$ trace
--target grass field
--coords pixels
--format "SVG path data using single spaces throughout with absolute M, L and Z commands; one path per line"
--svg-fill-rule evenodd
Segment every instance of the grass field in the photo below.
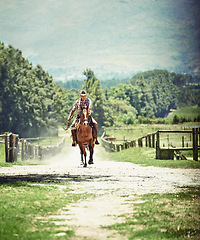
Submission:
M 77 194 L 69 193 L 70 189 L 67 182 L 65 188 L 59 189 L 58 184 L 50 183 L 40 183 L 18 182 L 13 182 L 11 183 L 1 183 L 0 188 L 1 197 L 0 198 L 0 240 L 7 240 L 17 239 L 24 240 L 41 240 L 70 239 L 74 235 L 74 231 L 71 227 L 67 227 L 66 224 L 57 226 L 56 223 L 60 219 L 49 218 L 49 216 L 55 215 L 58 210 L 65 207 L 67 215 L 67 204 L 75 202 L 79 199 L 88 197 L 88 194 Z M 65 236 L 58 236 L 60 232 Z
M 133 125 L 113 127 L 105 128 L 106 135 L 108 136 L 113 135 L 116 137 L 116 141 L 124 141 L 124 139 L 128 140 L 128 141 L 137 139 L 149 133 L 153 133 L 159 130 L 191 130 L 193 126 L 193 123 L 189 122 L 191 123 L 177 124 L 145 124 Z M 194 123 L 194 126 L 200 126 L 200 123 L 196 123 L 198 122 Z
M 200 161 L 188 160 L 163 160 L 155 159 L 156 154 L 156 150 L 152 148 L 141 148 L 137 147 L 135 148 L 131 148 L 118 152 L 103 152 L 99 153 L 101 157 L 111 159 L 109 160 L 124 162 L 129 162 L 143 166 L 153 166 L 157 167 L 174 168 L 193 168 L 195 169 L 200 168 Z
M 194 188 L 187 188 L 183 191 L 178 193 L 156 194 L 147 194 L 140 196 L 136 195 L 132 202 L 132 211 L 128 214 L 123 215 L 126 220 L 122 223 L 117 223 L 110 226 L 105 226 L 105 227 L 113 230 L 117 230 L 120 234 L 124 235 L 128 235 L 128 240 L 137 239 L 146 239 L 150 240 L 161 239 L 199 239 L 200 235 L 199 225 L 200 223 L 200 188 Z
M 85 193 L 83 194 L 75 194 L 70 192 L 70 186 L 66 183 L 62 182 L 62 188 L 59 188 L 59 183 L 48 183 L 40 182 L 36 183 L 26 182 L 14 182 L 10 183 L 1 183 L 0 188 L 1 195 L 0 202 L 0 239 L 5 240 L 12 240 L 16 239 L 25 240 L 50 240 L 63 239 L 67 240 L 74 239 L 75 233 L 73 227 L 61 222 L 63 219 L 56 218 L 58 210 L 62 209 L 65 213 L 66 219 L 68 212 L 67 206 L 71 203 L 75 203 L 79 199 L 95 197 L 95 195 Z M 177 193 L 153 194 L 135 195 L 132 200 L 128 199 L 132 207 L 129 212 L 115 217 L 123 217 L 125 221 L 118 223 L 116 218 L 116 224 L 101 227 L 117 230 L 121 235 L 125 235 L 130 239 L 199 239 L 200 199 L 200 188 L 191 187 L 182 189 Z M 121 197 L 127 197 L 129 193 Z
M 178 109 L 173 111 L 168 117 L 168 119 L 173 119 L 174 115 L 177 115 L 179 117 L 184 117 L 194 119 L 196 117 L 200 116 L 200 107 L 196 106 L 192 106 L 194 107 L 190 107 L 180 108 Z
M 18 182 L 1 182 L 0 187 L 0 240 L 12 240 L 16 239 L 25 240 L 65 240 L 74 240 L 75 229 L 65 224 L 55 224 L 63 219 L 50 218 L 57 214 L 59 209 L 64 209 L 66 217 L 68 213 L 68 204 L 73 203 L 80 199 L 95 197 L 93 194 L 87 194 L 87 188 L 84 194 L 73 193 L 70 188 L 69 184 L 63 181 L 61 183 L 45 182 Z M 180 193 L 154 194 L 135 195 L 133 199 L 129 202 L 132 208 L 128 214 L 124 214 L 125 222 L 119 223 L 109 226 L 101 226 L 104 228 L 115 229 L 122 235 L 126 235 L 130 239 L 199 239 L 200 235 L 199 227 L 200 221 L 200 188 L 183 188 Z M 159 160 L 155 159 L 155 149 L 149 148 L 132 148 L 116 153 L 110 153 L 103 151 L 99 153 L 106 159 L 118 161 L 128 161 L 145 166 L 151 166 L 175 168 L 200 168 L 200 162 L 196 162 L 192 160 L 185 161 L 181 160 L 172 161 L 170 160 Z M 155 126 L 136 126 L 132 132 L 130 132 L 130 137 L 135 131 L 138 136 L 141 130 L 144 132 L 152 130 L 155 131 Z M 3 157 L 4 145 L 0 143 L 0 156 Z M 123 138 L 123 134 L 119 133 L 119 136 Z M 62 184 L 62 188 L 58 187 Z

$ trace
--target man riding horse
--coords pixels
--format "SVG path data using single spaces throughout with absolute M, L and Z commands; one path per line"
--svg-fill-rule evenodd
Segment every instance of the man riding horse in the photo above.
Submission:
M 89 123 L 92 129 L 92 133 L 95 144 L 99 144 L 98 139 L 97 141 L 98 135 L 98 125 L 94 118 L 91 116 L 91 112 L 92 102 L 90 98 L 87 98 L 87 94 L 88 95 L 85 90 L 82 90 L 79 95 L 80 95 L 81 98 L 77 99 L 73 107 L 67 120 L 69 123 L 75 111 L 78 110 L 77 116 L 75 120 L 73 122 L 71 126 L 71 130 L 73 141 L 72 145 L 74 148 L 77 144 L 77 129 L 79 122 L 81 114 L 81 107 L 86 106 L 88 110 L 89 118 Z

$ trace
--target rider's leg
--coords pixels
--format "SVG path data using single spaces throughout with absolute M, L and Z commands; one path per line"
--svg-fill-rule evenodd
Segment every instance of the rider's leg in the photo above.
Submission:
M 73 122 L 71 126 L 71 127 L 72 141 L 73 139 L 72 145 L 74 148 L 77 144 L 77 129 L 75 127 L 78 121 L 77 117 Z
M 97 123 L 93 123 L 92 134 L 93 132 L 93 137 L 95 141 L 95 145 L 96 143 L 98 146 L 99 143 L 97 137 L 98 139 L 98 124 Z
M 92 133 L 94 141 L 95 139 L 95 144 L 99 145 L 97 144 L 99 144 L 97 137 L 98 139 L 98 125 L 95 119 L 90 115 L 89 118 L 89 123 L 92 128 Z
M 76 135 L 77 130 L 75 129 L 71 130 L 71 132 L 73 141 L 72 145 L 74 148 L 77 144 L 77 133 Z

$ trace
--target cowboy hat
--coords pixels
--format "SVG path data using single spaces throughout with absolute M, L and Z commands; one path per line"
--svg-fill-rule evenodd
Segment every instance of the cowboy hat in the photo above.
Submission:
M 85 90 L 81 90 L 80 95 L 80 96 L 84 96 L 88 95 Z

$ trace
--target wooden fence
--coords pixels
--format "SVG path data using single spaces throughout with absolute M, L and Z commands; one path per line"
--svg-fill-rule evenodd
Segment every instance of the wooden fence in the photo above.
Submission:
M 139 138 L 136 140 L 129 141 L 125 141 L 119 144 L 108 140 L 110 138 L 105 136 L 105 131 L 101 138 L 103 147 L 108 150 L 117 152 L 130 147 L 147 147 L 156 148 L 156 159 L 172 159 L 179 156 L 186 159 L 182 153 L 182 151 L 191 150 L 193 151 L 193 160 L 198 161 L 198 151 L 200 148 L 200 127 L 195 127 L 191 130 L 160 130 L 156 132 L 148 134 Z
M 157 131 L 156 134 L 157 141 L 156 142 L 156 158 L 159 159 L 174 159 L 174 156 L 176 156 L 178 160 L 182 155 L 182 159 L 186 159 L 183 154 L 182 152 L 192 150 L 193 152 L 193 160 L 198 161 L 198 149 L 200 149 L 200 129 L 199 127 L 195 127 L 191 130 L 187 130 L 181 131 L 175 130 L 177 131 L 161 130 Z
M 117 152 L 122 150 L 127 149 L 131 147 L 136 147 L 136 142 L 135 140 L 129 141 L 125 141 L 122 143 L 114 143 L 111 141 L 105 139 L 105 132 L 104 132 L 101 138 L 101 141 L 104 148 L 109 151 L 113 152 Z
M 65 142 L 65 138 L 62 139 L 61 142 L 56 145 L 46 146 L 42 146 L 31 143 L 27 140 L 40 140 L 43 138 L 27 139 L 19 139 L 19 136 L 16 134 L 10 133 L 8 134 L 0 135 L 1 138 L 5 140 L 0 142 L 1 143 L 5 144 L 5 161 L 8 162 L 13 162 L 17 161 L 17 157 L 21 155 L 21 160 L 32 159 L 43 159 L 49 156 L 51 156 L 60 152 L 60 151 L 63 147 Z
M 16 134 L 9 133 L 9 134 L 0 135 L 1 138 L 5 140 L 0 142 L 4 144 L 5 144 L 5 161 L 8 162 L 13 162 L 17 161 L 18 146 L 19 140 L 19 136 Z

